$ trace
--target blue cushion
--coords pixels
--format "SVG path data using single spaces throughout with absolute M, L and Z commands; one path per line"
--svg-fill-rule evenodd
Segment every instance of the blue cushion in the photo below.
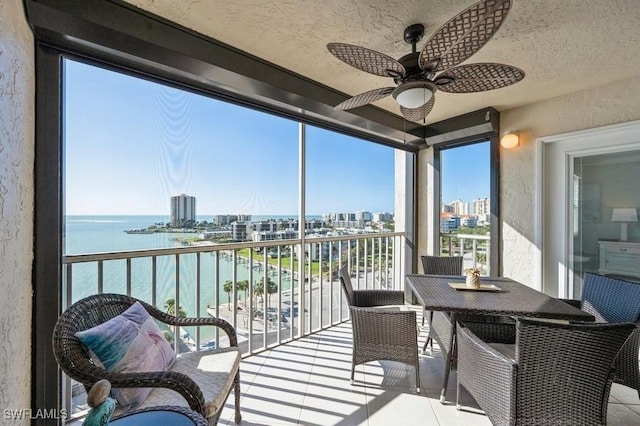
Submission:
M 91 350 L 106 369 L 113 372 L 122 373 L 160 371 L 166 371 L 170 369 L 176 358 L 176 354 L 153 319 L 140 303 L 136 302 L 122 314 L 113 318 L 106 322 L 90 329 L 76 333 L 76 337 Z M 115 388 L 111 391 L 121 407 L 128 410 L 138 407 L 146 398 L 153 388 Z

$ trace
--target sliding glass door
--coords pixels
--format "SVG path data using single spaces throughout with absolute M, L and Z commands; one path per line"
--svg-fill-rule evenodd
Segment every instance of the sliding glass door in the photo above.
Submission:
M 538 199 L 539 203 L 538 244 L 541 249 L 540 264 L 540 288 L 547 293 L 561 297 L 580 298 L 584 274 L 588 272 L 640 281 L 640 224 L 637 219 L 640 206 L 640 192 L 637 185 L 640 180 L 640 143 L 637 136 L 640 126 L 637 121 L 540 139 L 540 151 Z

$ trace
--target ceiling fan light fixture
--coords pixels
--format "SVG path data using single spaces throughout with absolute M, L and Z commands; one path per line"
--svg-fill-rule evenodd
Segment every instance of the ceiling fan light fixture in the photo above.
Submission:
M 434 94 L 436 87 L 433 83 L 426 81 L 415 81 L 413 82 L 409 82 L 402 84 L 395 89 L 392 94 L 400 106 L 411 109 L 420 107 L 428 102 Z

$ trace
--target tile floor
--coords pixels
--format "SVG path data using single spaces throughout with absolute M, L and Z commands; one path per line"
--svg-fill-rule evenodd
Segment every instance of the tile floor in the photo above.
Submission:
M 440 404 L 439 397 L 444 363 L 436 346 L 433 355 L 420 353 L 421 394 L 416 395 L 413 369 L 395 362 L 374 362 L 356 367 L 355 385 L 349 385 L 351 361 L 351 331 L 349 322 L 243 359 L 241 366 L 241 409 L 244 425 L 406 425 L 479 426 L 491 424 L 468 394 L 462 396 L 463 412 L 455 408 L 455 373 L 451 374 L 446 405 Z M 608 425 L 640 425 L 640 401 L 636 392 L 623 386 L 613 385 L 608 412 Z M 231 395 L 223 411 L 219 425 L 233 425 L 233 396 Z M 427 337 L 423 329 L 419 339 L 420 346 Z

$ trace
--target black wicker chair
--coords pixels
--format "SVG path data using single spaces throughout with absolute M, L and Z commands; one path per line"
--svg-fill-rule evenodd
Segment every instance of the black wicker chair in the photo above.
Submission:
M 614 381 L 637 390 L 640 398 L 640 371 L 639 358 L 640 336 L 640 283 L 637 283 L 590 273 L 586 273 L 584 276 L 581 300 L 562 300 L 592 314 L 596 318 L 596 322 L 603 323 L 633 322 L 637 324 L 636 330 L 625 344 L 615 362 L 616 372 Z
M 463 256 L 421 256 L 421 260 L 424 274 L 441 275 L 462 275 L 463 260 Z M 425 317 L 429 316 L 431 318 L 432 314 L 425 309 L 423 310 L 422 325 L 423 327 L 425 322 Z M 432 340 L 429 336 L 427 339 L 427 343 Z
M 520 319 L 516 324 L 516 344 L 493 347 L 479 338 L 462 321 L 457 329 L 458 360 L 457 379 L 457 407 L 461 409 L 459 402 L 460 386 L 464 387 L 473 397 L 494 425 L 606 425 L 608 398 L 614 374 L 613 362 L 621 347 L 635 328 L 634 323 L 600 324 L 561 324 Z
M 405 363 L 415 368 L 416 392 L 420 394 L 420 382 L 417 337 L 417 317 L 415 311 L 405 310 L 401 307 L 382 307 L 389 305 L 404 305 L 404 292 L 389 290 L 354 290 L 351 283 L 348 267 L 344 266 L 337 272 L 350 309 L 353 338 L 353 344 L 351 384 L 354 380 L 355 366 L 367 362 L 379 360 L 387 360 Z
M 138 300 L 129 296 L 116 294 L 97 294 L 78 301 L 67 309 L 60 317 L 55 326 L 52 341 L 54 354 L 58 363 L 65 374 L 84 385 L 87 391 L 100 379 L 107 379 L 114 388 L 141 387 L 150 387 L 154 388 L 142 405 L 136 408 L 141 410 L 151 406 L 188 406 L 206 418 L 211 426 L 216 424 L 230 392 L 234 389 L 235 397 L 235 423 L 241 423 L 239 372 L 240 352 L 237 347 L 237 336 L 234 328 L 222 318 L 181 318 L 170 315 L 142 301 L 139 301 L 152 317 L 166 324 L 180 327 L 197 326 L 218 326 L 228 335 L 230 347 L 208 351 L 192 352 L 180 354 L 170 371 L 130 373 L 116 373 L 108 371 L 93 363 L 87 349 L 75 335 L 76 332 L 88 329 L 101 324 L 122 313 Z M 228 365 L 230 371 L 205 371 L 197 365 L 202 362 L 209 364 Z

